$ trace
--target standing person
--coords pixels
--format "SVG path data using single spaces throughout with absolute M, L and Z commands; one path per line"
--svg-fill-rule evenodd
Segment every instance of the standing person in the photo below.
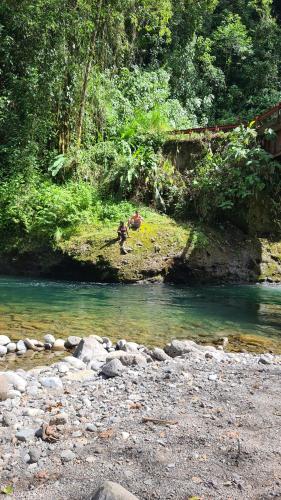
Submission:
M 125 221 L 120 221 L 120 222 L 119 226 L 117 230 L 119 241 L 118 239 L 121 248 L 123 248 L 125 242 L 128 236 L 128 229 L 124 222 Z
M 132 216 L 131 217 L 128 222 L 129 227 L 135 229 L 139 229 L 143 220 L 144 220 L 143 218 L 138 211 L 135 211 L 134 215 Z

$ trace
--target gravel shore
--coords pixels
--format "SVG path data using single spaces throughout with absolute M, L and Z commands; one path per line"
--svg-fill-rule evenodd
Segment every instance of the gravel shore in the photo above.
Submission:
M 79 500 L 90 499 L 100 484 L 107 480 L 117 482 L 141 500 L 152 499 L 167 499 L 186 500 L 191 498 L 208 499 L 253 499 L 261 500 L 281 498 L 281 407 L 280 390 L 281 356 L 228 353 L 212 346 L 201 346 L 189 341 L 174 341 L 165 348 L 151 351 L 132 342 L 120 341 L 116 347 L 98 337 L 92 336 L 81 341 L 73 354 L 51 366 L 37 367 L 30 371 L 3 372 L 0 376 L 0 487 L 17 499 Z

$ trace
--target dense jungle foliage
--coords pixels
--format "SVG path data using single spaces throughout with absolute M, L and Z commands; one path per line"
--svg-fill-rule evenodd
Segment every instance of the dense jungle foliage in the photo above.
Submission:
M 210 124 L 251 121 L 254 116 L 281 100 L 281 10 L 279 0 L 35 0 L 1 0 L 0 11 L 0 231 L 2 236 L 13 235 L 19 238 L 28 233 L 52 241 L 81 222 L 115 220 L 126 215 L 134 207 L 128 202 L 148 204 L 182 219 L 193 215 L 211 222 L 263 192 L 272 199 L 273 215 L 278 222 L 280 190 L 280 165 L 271 161 L 269 156 L 259 147 L 254 126 L 239 128 L 222 140 L 221 146 L 214 151 L 210 143 L 202 158 L 187 177 L 179 173 L 163 155 L 162 148 L 169 130 Z

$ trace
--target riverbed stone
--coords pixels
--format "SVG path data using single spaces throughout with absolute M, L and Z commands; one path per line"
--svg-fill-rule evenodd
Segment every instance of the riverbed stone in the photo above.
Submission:
M 70 365 L 74 368 L 79 369 L 86 369 L 86 364 L 81 360 L 73 356 L 67 356 L 60 362 L 62 362 L 66 363 Z
M 190 340 L 182 340 L 184 341 L 177 340 L 173 340 L 173 341 L 165 346 L 164 350 L 169 356 L 173 358 L 194 351 L 192 350 L 196 350 L 197 346 L 195 342 Z
M 154 348 L 151 352 L 151 354 L 152 358 L 156 360 L 161 361 L 169 360 L 170 358 L 171 357 L 167 354 L 166 354 L 164 350 L 160 348 Z
M 0 345 L 0 357 L 2 357 L 6 355 L 8 351 L 7 352 L 7 347 L 3 345 Z
M 64 351 L 65 349 L 65 343 L 64 339 L 56 339 L 53 345 L 53 350 L 56 351 Z
M 19 351 L 23 353 L 26 352 L 27 348 L 24 341 L 23 340 L 19 340 L 16 345 L 17 347 L 17 351 Z
M 85 382 L 88 381 L 92 380 L 96 378 L 96 373 L 92 370 L 84 369 L 86 370 L 75 371 L 69 372 L 65 375 L 64 379 L 71 381 Z
M 139 347 L 139 344 L 138 344 L 134 342 L 126 342 L 126 344 L 121 348 L 126 352 L 137 352 Z
M 74 351 L 73 356 L 81 360 L 86 363 L 88 363 L 94 359 L 101 361 L 105 361 L 108 353 L 101 344 L 94 336 L 90 336 L 81 340 L 79 344 Z
M 11 342 L 10 338 L 8 336 L 4 335 L 0 335 L 0 346 L 5 346 Z
M 120 376 L 124 370 L 124 366 L 123 365 L 119 359 L 113 359 L 104 365 L 103 366 L 101 372 L 104 375 L 109 378 Z
M 17 347 L 16 343 L 12 342 L 11 341 L 8 345 L 7 343 L 6 349 L 7 347 L 7 351 L 8 353 L 12 353 L 16 352 L 17 348 Z
M 10 388 L 10 384 L 5 376 L 6 375 L 0 374 L 0 401 L 5 401 L 8 397 L 8 393 Z
M 16 437 L 19 441 L 26 442 L 33 440 L 35 437 L 35 431 L 34 429 L 26 428 L 24 429 L 22 429 L 16 433 Z
M 12 389 L 13 389 L 22 393 L 23 392 L 25 392 L 26 387 L 27 383 L 25 379 L 16 373 L 11 371 L 7 371 L 6 373 L 5 371 L 5 376 L 8 382 L 12 387 Z
M 32 351 L 39 351 L 40 349 L 40 347 L 38 346 L 36 346 L 35 341 L 31 339 L 27 338 L 25 340 L 24 338 L 24 343 L 27 349 L 30 349 Z
M 55 338 L 52 334 L 46 334 L 44 337 L 44 341 L 46 344 L 50 344 L 52 345 L 54 344 L 56 339 Z
M 119 484 L 111 481 L 105 481 L 92 495 L 89 500 L 138 500 L 138 498 L 123 487 Z
M 63 450 L 61 454 L 61 459 L 62 463 L 66 463 L 74 460 L 76 457 L 75 453 L 70 450 Z
M 74 336 L 69 336 L 66 341 L 65 343 L 65 347 L 67 348 L 71 348 L 75 347 L 80 344 L 81 338 L 82 337 Z
M 39 381 L 42 386 L 51 390 L 55 390 L 62 391 L 63 389 L 63 384 L 60 378 L 55 376 L 53 377 L 43 377 L 39 379 Z
M 107 363 L 113 359 L 119 359 L 124 366 L 144 365 L 148 362 L 145 356 L 138 352 L 136 353 L 132 352 L 128 352 L 128 353 L 121 350 L 118 350 L 107 355 L 106 361 Z

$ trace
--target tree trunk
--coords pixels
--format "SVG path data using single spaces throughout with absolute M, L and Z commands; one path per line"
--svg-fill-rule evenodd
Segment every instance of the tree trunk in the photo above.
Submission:
M 96 42 L 100 19 L 101 11 L 103 0 L 100 0 L 98 10 L 96 25 L 92 33 L 89 49 L 89 52 L 84 74 L 82 89 L 80 102 L 79 107 L 77 123 L 77 145 L 79 149 L 81 145 L 84 116 L 88 85 L 92 66 L 93 57 L 94 55 Z

